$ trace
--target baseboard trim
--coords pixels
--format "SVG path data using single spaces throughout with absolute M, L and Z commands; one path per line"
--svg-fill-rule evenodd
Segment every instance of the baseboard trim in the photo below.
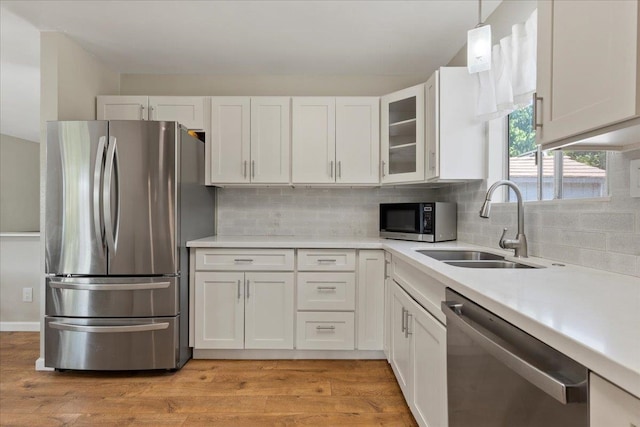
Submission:
M 24 332 L 40 332 L 40 322 L 0 322 L 0 332 L 13 332 L 17 331 Z
M 283 359 L 288 360 L 297 359 L 301 360 L 308 359 L 327 359 L 332 360 L 367 359 L 386 359 L 383 350 L 293 350 L 285 349 L 281 350 L 273 349 L 264 349 L 260 350 L 256 349 L 193 349 L 193 359 L 223 359 L 246 360 L 264 360 Z
M 44 364 L 44 359 L 45 358 L 41 357 L 37 359 L 35 363 L 35 370 L 38 371 L 54 371 L 54 368 L 46 367 Z

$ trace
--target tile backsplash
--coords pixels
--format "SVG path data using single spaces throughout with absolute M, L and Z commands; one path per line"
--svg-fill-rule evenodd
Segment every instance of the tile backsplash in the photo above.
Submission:
M 458 240 L 484 246 L 498 248 L 498 241 L 503 227 L 509 227 L 508 236 L 515 235 L 517 224 L 515 203 L 495 203 L 489 219 L 480 219 L 478 212 L 483 202 L 487 186 L 486 180 L 434 189 L 404 187 L 388 188 L 218 188 L 217 234 L 225 236 L 249 235 L 266 236 L 349 237 L 378 237 L 378 204 L 383 202 L 454 201 L 458 203 Z M 569 200 L 525 203 L 525 230 L 528 240 L 530 255 L 640 277 L 640 198 L 631 198 L 629 190 L 630 159 L 640 158 L 640 149 L 626 153 L 614 153 L 609 160 L 610 197 L 602 200 Z
M 432 201 L 436 190 L 412 188 L 287 188 L 273 188 L 221 188 L 217 190 L 217 234 L 224 236 L 251 235 L 262 236 L 287 236 L 291 235 L 315 237 L 377 237 L 379 233 L 379 203 L 388 202 L 403 202 Z
M 629 187 L 630 160 L 640 157 L 640 150 L 627 153 L 613 153 L 609 158 L 609 175 L 610 197 L 603 199 L 525 202 L 525 233 L 527 237 L 530 255 L 629 275 L 640 276 L 640 198 L 631 198 Z M 480 245 L 497 248 L 502 229 L 508 227 L 507 237 L 515 236 L 517 228 L 516 203 L 505 203 L 493 204 L 490 219 L 480 218 L 478 212 L 485 197 L 487 186 L 486 180 L 454 186 L 438 191 L 438 199 L 458 202 L 458 240 Z

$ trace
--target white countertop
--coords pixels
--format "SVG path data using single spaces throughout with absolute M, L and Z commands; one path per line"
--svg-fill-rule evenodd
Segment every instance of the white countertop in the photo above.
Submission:
M 523 262 L 546 267 L 538 269 L 473 269 L 451 266 L 416 252 L 415 249 L 474 248 L 504 255 L 512 252 L 476 246 L 460 242 L 426 243 L 398 241 L 385 239 L 279 237 L 230 237 L 215 236 L 188 242 L 188 247 L 251 248 L 337 248 L 384 249 L 426 273 L 527 332 L 640 398 L 640 278 L 567 264 L 563 267 L 552 265 L 553 261 L 535 257 L 526 258 Z
M 329 248 L 382 249 L 386 239 L 372 238 L 324 238 L 310 237 L 288 236 L 212 236 L 187 242 L 187 247 L 215 248 Z

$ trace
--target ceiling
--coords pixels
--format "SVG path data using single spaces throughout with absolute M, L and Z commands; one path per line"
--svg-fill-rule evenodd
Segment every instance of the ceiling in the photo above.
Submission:
M 116 71 L 123 73 L 183 74 L 340 75 L 382 75 L 423 74 L 427 76 L 436 68 L 448 62 L 466 42 L 466 31 L 477 24 L 478 2 L 474 0 L 368 1 L 319 1 L 303 0 L 281 1 L 165 1 L 133 1 L 108 0 L 96 1 L 13 1 L 1 0 L 2 16 L 7 15 L 7 11 L 41 31 L 56 31 L 65 33 Z M 484 0 L 483 5 L 483 19 L 500 4 L 500 0 Z M 6 69 L 3 53 L 2 73 Z

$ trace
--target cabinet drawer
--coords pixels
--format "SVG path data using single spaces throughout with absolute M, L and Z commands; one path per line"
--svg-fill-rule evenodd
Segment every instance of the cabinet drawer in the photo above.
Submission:
M 297 269 L 301 271 L 355 271 L 355 250 L 325 249 L 298 249 Z
M 196 252 L 196 259 L 195 266 L 196 270 L 205 270 L 248 271 L 289 271 L 293 270 L 294 264 L 294 253 L 293 249 L 282 250 L 268 249 L 240 249 L 236 250 L 232 249 L 198 249 Z
M 299 310 L 355 310 L 355 273 L 306 273 L 302 272 L 298 273 L 297 292 L 297 301 Z
M 297 349 L 322 350 L 353 350 L 355 343 L 354 314 L 350 312 L 337 313 L 333 312 L 299 312 L 297 315 Z

